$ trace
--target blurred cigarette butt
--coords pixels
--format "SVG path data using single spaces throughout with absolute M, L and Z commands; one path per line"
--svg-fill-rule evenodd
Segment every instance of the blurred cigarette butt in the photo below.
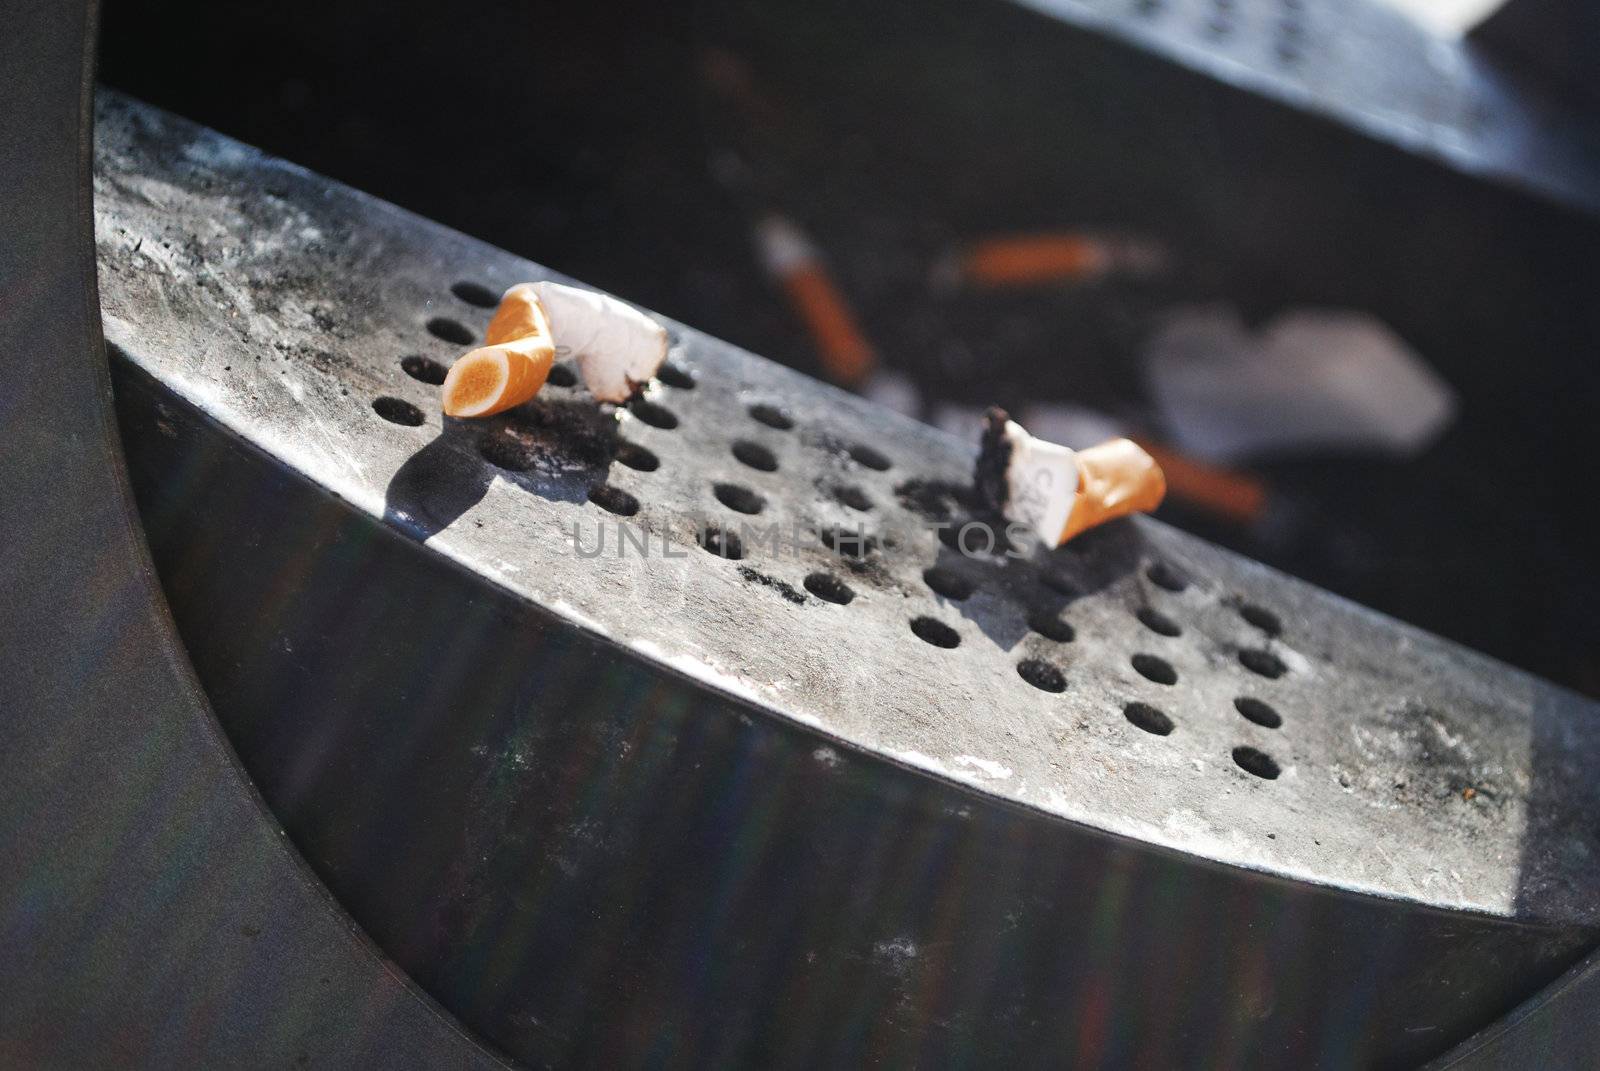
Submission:
M 961 281 L 978 287 L 999 288 L 1089 280 L 1115 272 L 1139 275 L 1153 274 L 1165 268 L 1166 254 L 1158 245 L 1137 239 L 1069 233 L 1053 233 L 994 238 L 974 243 L 957 256 L 957 273 Z
M 1234 470 L 1197 460 L 1174 450 L 1141 440 L 1142 447 L 1154 458 L 1166 475 L 1168 487 L 1173 496 L 1238 524 L 1252 524 L 1262 516 L 1268 500 L 1268 491 L 1264 482 L 1257 478 Z
M 779 217 L 767 217 L 757 228 L 758 249 L 766 269 L 782 286 L 810 334 L 830 378 L 843 385 L 857 385 L 864 381 L 877 364 L 877 355 L 861 331 L 849 305 L 827 271 L 819 251 L 793 223 Z

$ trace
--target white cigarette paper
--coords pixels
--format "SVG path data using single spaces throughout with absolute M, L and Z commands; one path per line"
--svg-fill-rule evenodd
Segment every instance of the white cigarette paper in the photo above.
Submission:
M 557 353 L 570 353 L 576 360 L 581 377 L 591 394 L 600 401 L 619 403 L 627 400 L 638 388 L 653 378 L 666 358 L 669 336 L 664 328 L 627 303 L 607 295 L 550 282 L 537 282 L 532 285 L 549 321 Z
M 1003 433 L 1011 446 L 1011 462 L 1006 474 L 1009 490 L 1007 516 L 1029 527 L 1048 545 L 1053 546 L 1059 540 L 1072 510 L 1078 486 L 1078 469 L 1075 450 L 1031 436 L 1016 422 L 1007 420 Z

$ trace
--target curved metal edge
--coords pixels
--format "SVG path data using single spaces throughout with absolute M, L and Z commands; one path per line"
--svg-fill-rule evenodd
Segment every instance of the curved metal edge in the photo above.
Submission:
M 33 1067 L 170 1066 L 509 1067 L 385 960 L 297 856 L 240 768 L 198 685 L 165 605 L 135 513 L 114 420 L 97 295 L 90 174 L 96 0 L 3 0 L 0 17 L 0 186 L 9 202 L 0 249 L 0 342 L 10 384 L 0 408 L 0 547 L 0 704 L 8 734 L 0 755 L 0 993 L 0 1065 Z
M 1591 1066 L 1600 1047 L 1600 951 L 1596 952 L 1509 1014 L 1427 1066 L 1426 1071 L 1498 1071 L 1523 1068 L 1573 1068 Z
M 1102 1006 L 1092 994 L 1117 991 L 1118 1044 L 1085 1064 L 1191 1066 L 1220 1043 L 1211 1028 L 1246 1013 L 1251 1026 L 1230 1051 L 1239 1066 L 1415 1066 L 1494 1020 L 1576 961 L 1590 944 L 1525 925 L 1285 880 L 1070 823 L 780 718 L 764 704 L 633 652 L 391 529 L 227 428 L 131 361 L 113 364 L 133 483 L 175 615 L 231 739 L 308 860 L 377 941 L 462 1020 L 520 1059 L 552 1066 L 643 1067 L 663 1036 L 690 1066 L 896 1066 L 947 1057 L 976 1066 L 1034 1066 L 1071 1058 Z M 847 1022 L 864 1007 L 884 1031 L 867 1057 Z M 301 597 L 273 598 L 289 577 Z M 937 955 L 885 956 L 891 946 Z

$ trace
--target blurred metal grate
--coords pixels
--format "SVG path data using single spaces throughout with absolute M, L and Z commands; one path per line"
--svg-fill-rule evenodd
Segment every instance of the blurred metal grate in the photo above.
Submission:
M 136 488 L 179 625 L 241 757 L 315 869 L 388 951 L 468 1023 L 522 1059 L 633 1062 L 650 1038 L 601 1028 L 609 1012 L 675 1027 L 677 1051 L 707 1063 L 1012 1062 L 1183 1060 L 1228 1044 L 1229 1062 L 1404 1063 L 1443 1050 L 1588 948 L 1600 924 L 1596 708 L 1575 696 L 1145 519 L 1118 524 L 1055 552 L 958 553 L 972 447 L 677 325 L 669 372 L 614 422 L 563 373 L 526 409 L 483 424 L 441 426 L 435 385 L 506 285 L 554 273 L 147 107 L 103 91 L 97 145 L 97 217 L 104 313 Z M 557 937 L 598 902 L 634 921 L 582 937 Z M 697 1020 L 713 1008 L 735 1026 L 713 1040 Z
M 1529 189 L 1592 213 L 1600 202 L 1595 176 L 1600 144 L 1583 108 L 1474 40 L 1424 27 L 1398 4 L 1352 0 L 1021 0 L 1022 4 L 1065 23 L 1104 32 L 1228 84 L 1322 115 L 1415 153 L 1435 157 L 1463 170 Z

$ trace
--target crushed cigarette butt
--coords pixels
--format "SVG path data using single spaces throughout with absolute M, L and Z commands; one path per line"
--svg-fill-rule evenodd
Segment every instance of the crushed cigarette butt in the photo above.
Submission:
M 490 416 L 529 401 L 544 384 L 554 360 L 555 346 L 546 314 L 529 283 L 508 289 L 486 331 L 486 345 L 467 352 L 448 370 L 442 389 L 442 407 L 445 415 L 468 418 Z
M 1081 532 L 1127 513 L 1153 511 L 1165 494 L 1165 480 L 1161 469 L 1147 452 L 1127 438 L 1115 438 L 1080 451 L 1033 437 L 999 408 L 988 410 L 975 475 L 977 493 L 985 505 L 1007 518 L 1026 525 L 1049 546 L 1058 546 Z
M 667 356 L 668 336 L 665 329 L 630 305 L 607 295 L 548 282 L 518 284 L 507 290 L 488 327 L 484 345 L 461 356 L 448 372 L 441 392 L 444 414 L 455 417 L 486 417 L 532 400 L 546 381 L 558 350 L 573 355 L 586 387 L 599 402 L 625 402 L 654 377 Z

